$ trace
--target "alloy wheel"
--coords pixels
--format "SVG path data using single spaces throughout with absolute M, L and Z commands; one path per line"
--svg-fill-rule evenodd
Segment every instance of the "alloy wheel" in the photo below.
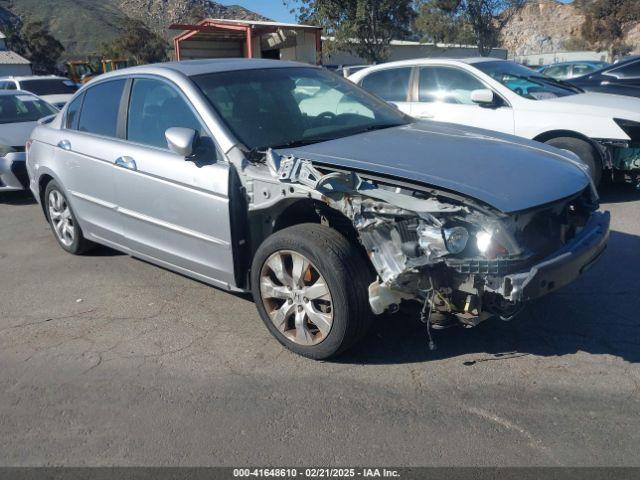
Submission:
M 64 196 L 57 190 L 51 190 L 48 200 L 48 208 L 49 216 L 54 232 L 61 243 L 67 247 L 73 244 L 75 237 L 75 227 L 73 218 L 70 209 Z
M 321 342 L 329 335 L 333 322 L 333 301 L 327 284 L 324 278 L 308 258 L 297 252 L 282 250 L 272 254 L 263 265 L 260 277 L 260 293 L 266 311 L 276 328 L 291 341 L 301 345 L 315 345 Z

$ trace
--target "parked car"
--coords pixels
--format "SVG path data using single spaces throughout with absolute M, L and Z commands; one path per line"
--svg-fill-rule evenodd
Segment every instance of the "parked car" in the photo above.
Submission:
M 0 90 L 21 90 L 31 92 L 57 108 L 62 108 L 78 89 L 78 85 L 70 79 L 53 75 L 46 76 L 3 77 L 0 77 Z
M 585 91 L 591 92 L 615 94 L 636 97 L 640 97 L 640 56 L 634 56 L 615 63 L 607 67 L 585 75 L 571 79 L 571 83 Z
M 511 61 L 479 58 L 462 60 L 421 59 L 390 63 L 374 66 L 356 73 L 349 79 L 385 100 L 392 102 L 404 112 L 418 118 L 486 128 L 534 140 L 575 153 L 588 165 L 595 183 L 599 184 L 603 171 L 612 178 L 636 184 L 640 183 L 640 100 L 613 95 L 585 93 L 569 84 L 543 76 Z
M 338 69 L 336 73 L 337 73 L 347 78 L 351 75 L 359 71 L 368 67 L 370 65 L 352 65 L 348 66 L 344 66 Z
M 299 354 L 318 359 L 341 353 L 363 335 L 373 314 L 394 310 L 403 299 L 421 302 L 426 325 L 458 324 L 472 326 L 494 314 L 511 318 L 524 303 L 572 282 L 598 258 L 608 239 L 609 214 L 598 210 L 598 201 L 584 165 L 573 154 L 512 136 L 476 129 L 417 121 L 338 76 L 315 66 L 260 59 L 220 59 L 141 66 L 106 74 L 84 86 L 56 119 L 38 125 L 28 144 L 28 165 L 31 190 L 39 201 L 61 248 L 73 254 L 83 253 L 95 241 L 226 290 L 252 292 L 262 320 L 279 342 Z M 315 95 L 342 98 L 322 112 L 308 96 L 312 82 L 318 87 Z M 307 93 L 296 95 L 300 84 Z
M 28 179 L 25 161 L 25 144 L 31 133 L 41 118 L 55 114 L 59 111 L 41 99 L 28 92 L 18 91 L 0 91 L 0 192 L 23 190 L 28 187 Z
M 567 80 L 585 75 L 600 69 L 607 67 L 609 63 L 602 61 L 571 61 L 542 66 L 537 69 L 538 72 L 558 80 Z

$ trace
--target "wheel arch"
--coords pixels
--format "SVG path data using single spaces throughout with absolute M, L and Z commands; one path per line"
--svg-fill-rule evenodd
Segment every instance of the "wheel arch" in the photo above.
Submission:
M 253 258 L 261 244 L 270 236 L 277 232 L 296 225 L 307 223 L 312 223 L 327 226 L 335 230 L 346 238 L 361 251 L 367 264 L 373 269 L 367 254 L 358 237 L 358 233 L 350 219 L 340 212 L 318 200 L 306 198 L 301 198 L 286 204 L 279 204 L 260 212 L 257 216 L 249 220 L 251 230 L 253 230 L 252 239 L 251 254 L 244 259 L 241 267 L 247 274 L 244 278 L 245 285 L 241 286 L 245 288 L 251 288 L 250 281 L 251 275 L 250 271 Z
M 47 186 L 50 182 L 56 180 L 54 176 L 48 173 L 44 173 L 39 176 L 38 181 L 38 199 L 44 215 L 46 219 L 47 217 L 46 203 L 44 197 Z
M 540 134 L 532 139 L 534 140 L 543 143 L 555 138 L 566 137 L 573 138 L 584 141 L 591 145 L 599 157 L 603 167 L 607 164 L 606 159 L 607 161 L 606 153 L 600 144 L 585 135 L 575 131 L 569 130 L 552 130 Z

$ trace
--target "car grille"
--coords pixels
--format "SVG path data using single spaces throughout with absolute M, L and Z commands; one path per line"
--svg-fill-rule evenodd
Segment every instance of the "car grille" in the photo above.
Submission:
M 445 262 L 447 266 L 462 274 L 470 274 L 489 275 L 502 276 L 516 272 L 525 268 L 529 261 L 529 257 L 524 258 L 519 257 L 517 258 L 502 258 L 489 260 L 481 258 L 467 259 L 447 258 Z

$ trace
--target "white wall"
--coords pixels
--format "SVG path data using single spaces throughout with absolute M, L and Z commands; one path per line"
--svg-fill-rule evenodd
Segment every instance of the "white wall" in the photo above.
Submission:
M 407 44 L 393 45 L 390 46 L 390 54 L 387 61 L 394 61 L 433 57 L 440 58 L 466 58 L 479 56 L 479 52 L 477 48 L 473 47 L 457 46 L 450 46 L 427 44 Z M 327 65 L 355 65 L 368 63 L 364 59 L 347 52 L 337 51 L 329 54 L 324 54 L 323 59 L 323 63 Z M 490 56 L 497 58 L 506 59 L 507 55 L 507 51 L 503 49 L 494 49 Z
M 515 56 L 513 60 L 519 63 L 534 66 L 546 65 L 563 62 L 574 61 L 608 61 L 608 52 L 580 51 L 576 52 L 560 52 L 541 54 L 536 54 L 519 56 Z
M 32 70 L 30 64 L 0 64 L 0 76 L 25 76 L 32 75 Z

